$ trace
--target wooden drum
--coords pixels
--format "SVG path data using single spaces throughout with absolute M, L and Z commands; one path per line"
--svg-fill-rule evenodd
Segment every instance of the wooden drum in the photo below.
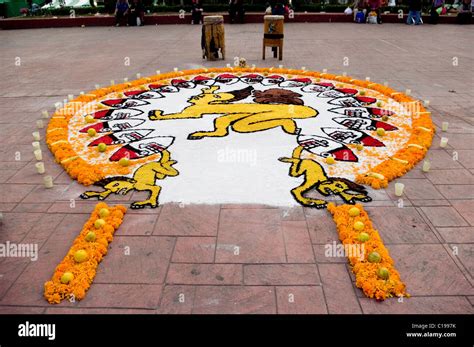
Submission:
M 282 60 L 282 55 L 284 32 L 284 16 L 276 15 L 265 15 L 264 18 L 264 28 L 263 51 L 263 59 L 265 59 L 265 47 L 271 47 L 274 53 L 274 57 L 278 56 L 277 55 L 277 51 L 279 51 L 279 60 Z
M 225 57 L 225 41 L 224 24 L 224 20 L 223 16 L 206 16 L 203 18 L 202 35 L 201 44 L 203 52 L 203 58 L 207 58 L 207 60 L 215 60 L 219 59 L 219 52 L 223 60 Z

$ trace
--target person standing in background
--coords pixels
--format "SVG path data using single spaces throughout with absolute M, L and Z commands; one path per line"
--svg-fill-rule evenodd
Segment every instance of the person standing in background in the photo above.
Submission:
M 131 4 L 130 5 L 130 22 L 129 20 L 130 25 L 135 26 L 143 26 L 144 24 L 144 16 L 145 10 L 141 0 L 133 0 Z
M 406 24 L 411 25 L 413 24 L 418 25 L 422 24 L 421 17 L 422 1 L 420 0 L 409 0 L 408 3 L 409 7 L 409 11 L 407 20 Z
M 125 21 L 125 22 L 128 27 L 128 22 L 129 10 L 130 6 L 129 5 L 128 0 L 117 0 L 115 11 L 115 26 L 120 26 L 121 21 Z

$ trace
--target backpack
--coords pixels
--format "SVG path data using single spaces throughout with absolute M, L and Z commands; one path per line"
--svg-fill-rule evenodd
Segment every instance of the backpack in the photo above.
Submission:
M 361 10 L 359 13 L 358 11 L 355 17 L 355 22 L 360 23 L 365 23 L 365 16 L 363 12 Z

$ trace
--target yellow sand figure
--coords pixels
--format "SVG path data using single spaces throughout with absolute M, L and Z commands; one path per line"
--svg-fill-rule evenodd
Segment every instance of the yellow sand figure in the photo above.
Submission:
M 325 196 L 336 194 L 342 197 L 345 202 L 350 204 L 354 204 L 356 200 L 367 202 L 372 200 L 368 195 L 364 187 L 344 178 L 331 177 L 327 177 L 326 173 L 321 165 L 312 159 L 301 159 L 301 154 L 304 149 L 300 145 L 293 150 L 292 158 L 283 157 L 279 158 L 280 161 L 292 164 L 289 173 L 291 177 L 298 177 L 303 175 L 304 179 L 303 183 L 299 186 L 291 190 L 291 192 L 295 199 L 304 206 L 310 207 L 323 208 L 327 205 L 327 201 L 304 197 L 304 194 L 314 188 L 320 193 Z M 348 191 L 356 192 L 358 194 L 353 194 Z
M 101 192 L 93 191 L 84 192 L 80 198 L 87 199 L 96 197 L 100 200 L 107 198 L 111 193 L 125 195 L 131 190 L 142 191 L 147 191 L 151 192 L 148 200 L 131 203 L 131 208 L 138 209 L 148 206 L 154 208 L 158 206 L 158 199 L 161 187 L 156 184 L 156 180 L 161 180 L 169 176 L 176 176 L 180 173 L 171 166 L 177 162 L 174 160 L 170 160 L 170 153 L 166 150 L 162 150 L 160 161 L 156 162 L 151 162 L 143 165 L 136 170 L 132 178 L 124 177 L 113 177 L 107 178 L 96 183 L 96 185 L 102 186 L 105 190 Z
M 149 113 L 149 120 L 185 119 L 190 118 L 201 118 L 205 115 L 221 115 L 214 120 L 214 130 L 194 132 L 187 137 L 192 140 L 207 137 L 222 137 L 228 135 L 230 126 L 235 132 L 248 133 L 271 129 L 280 126 L 286 132 L 296 136 L 300 131 L 293 119 L 302 119 L 314 117 L 319 113 L 312 108 L 303 105 L 303 101 L 298 98 L 299 94 L 292 91 L 277 89 L 262 91 L 256 91 L 264 103 L 230 103 L 243 99 L 252 94 L 253 88 L 249 87 L 238 91 L 214 93 L 219 89 L 218 85 L 210 87 L 203 88 L 201 94 L 191 97 L 188 101 L 192 105 L 185 108 L 182 112 L 164 115 L 160 109 Z M 265 95 L 270 96 L 265 99 Z M 258 102 L 259 98 L 254 98 Z M 279 97 L 270 97 L 275 95 Z

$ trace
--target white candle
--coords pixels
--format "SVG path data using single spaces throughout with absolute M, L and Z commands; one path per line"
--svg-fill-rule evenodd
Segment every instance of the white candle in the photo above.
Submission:
M 449 122 L 442 122 L 442 130 L 443 132 L 447 131 L 449 126 Z
M 53 186 L 53 180 L 52 176 L 47 175 L 49 176 L 44 176 L 44 184 L 46 188 L 52 188 Z
M 227 63 L 229 64 L 226 64 L 226 67 L 229 68 L 231 67 L 231 64 Z
M 283 65 L 279 65 L 279 68 L 282 69 L 283 67 Z
M 162 73 L 161 72 L 160 70 L 156 70 L 156 74 L 158 75 Z
M 40 141 L 41 137 L 40 138 L 40 133 L 38 132 L 33 132 L 32 134 L 35 141 Z
M 366 81 L 370 81 L 370 77 L 366 77 Z
M 41 149 L 40 146 L 40 142 L 36 141 L 34 142 L 32 142 L 33 149 L 36 150 Z
M 42 116 L 44 119 L 48 119 L 49 118 L 49 114 L 48 111 L 44 110 L 42 112 Z
M 429 100 L 424 100 L 424 104 L 425 106 L 429 106 L 430 102 Z
M 445 148 L 447 146 L 448 142 L 448 138 L 444 137 L 442 137 L 440 143 L 440 147 Z
M 403 193 L 405 185 L 402 183 L 395 183 L 395 195 L 399 197 L 403 195 Z
M 69 94 L 68 96 L 68 100 L 71 101 L 74 99 L 74 95 L 73 94 Z
M 100 89 L 100 85 L 99 84 L 95 84 L 95 89 Z
M 411 89 L 406 89 L 405 93 L 406 95 L 410 95 L 411 93 Z
M 307 69 L 305 68 L 307 67 L 303 66 L 302 65 L 301 70 L 305 71 Z
M 34 151 L 34 155 L 37 161 L 41 161 L 42 159 L 42 151 L 39 149 L 35 150 Z
M 252 69 L 255 69 L 256 67 L 256 65 L 254 64 L 252 64 Z
M 128 82 L 128 78 L 126 77 L 122 80 L 124 80 L 124 82 Z
M 115 85 L 115 81 L 113 80 L 111 80 L 110 83 L 110 85 Z
M 323 73 L 327 73 L 328 70 L 327 69 L 323 69 Z
M 383 84 L 386 88 L 388 86 L 388 82 L 385 81 Z
M 80 95 L 84 95 L 85 94 L 83 90 L 82 92 L 81 90 Z
M 422 171 L 424 172 L 428 172 L 429 171 L 431 166 L 430 161 L 426 160 L 423 163 Z
M 175 71 L 173 72 L 178 72 L 178 68 L 176 67 L 175 66 L 173 70 Z
M 56 110 L 62 107 L 62 103 L 60 102 L 56 102 L 54 105 L 56 109 Z
M 37 128 L 41 129 L 44 128 L 44 125 L 42 120 L 40 119 L 41 120 L 37 120 L 36 123 Z
M 39 174 L 43 174 L 45 173 L 45 169 L 44 164 L 43 162 L 39 162 L 35 164 L 36 169 Z
M 347 72 L 343 72 L 344 73 L 342 74 L 345 78 L 347 76 Z
M 141 73 L 137 73 L 136 75 L 137 79 L 140 79 L 141 77 Z

